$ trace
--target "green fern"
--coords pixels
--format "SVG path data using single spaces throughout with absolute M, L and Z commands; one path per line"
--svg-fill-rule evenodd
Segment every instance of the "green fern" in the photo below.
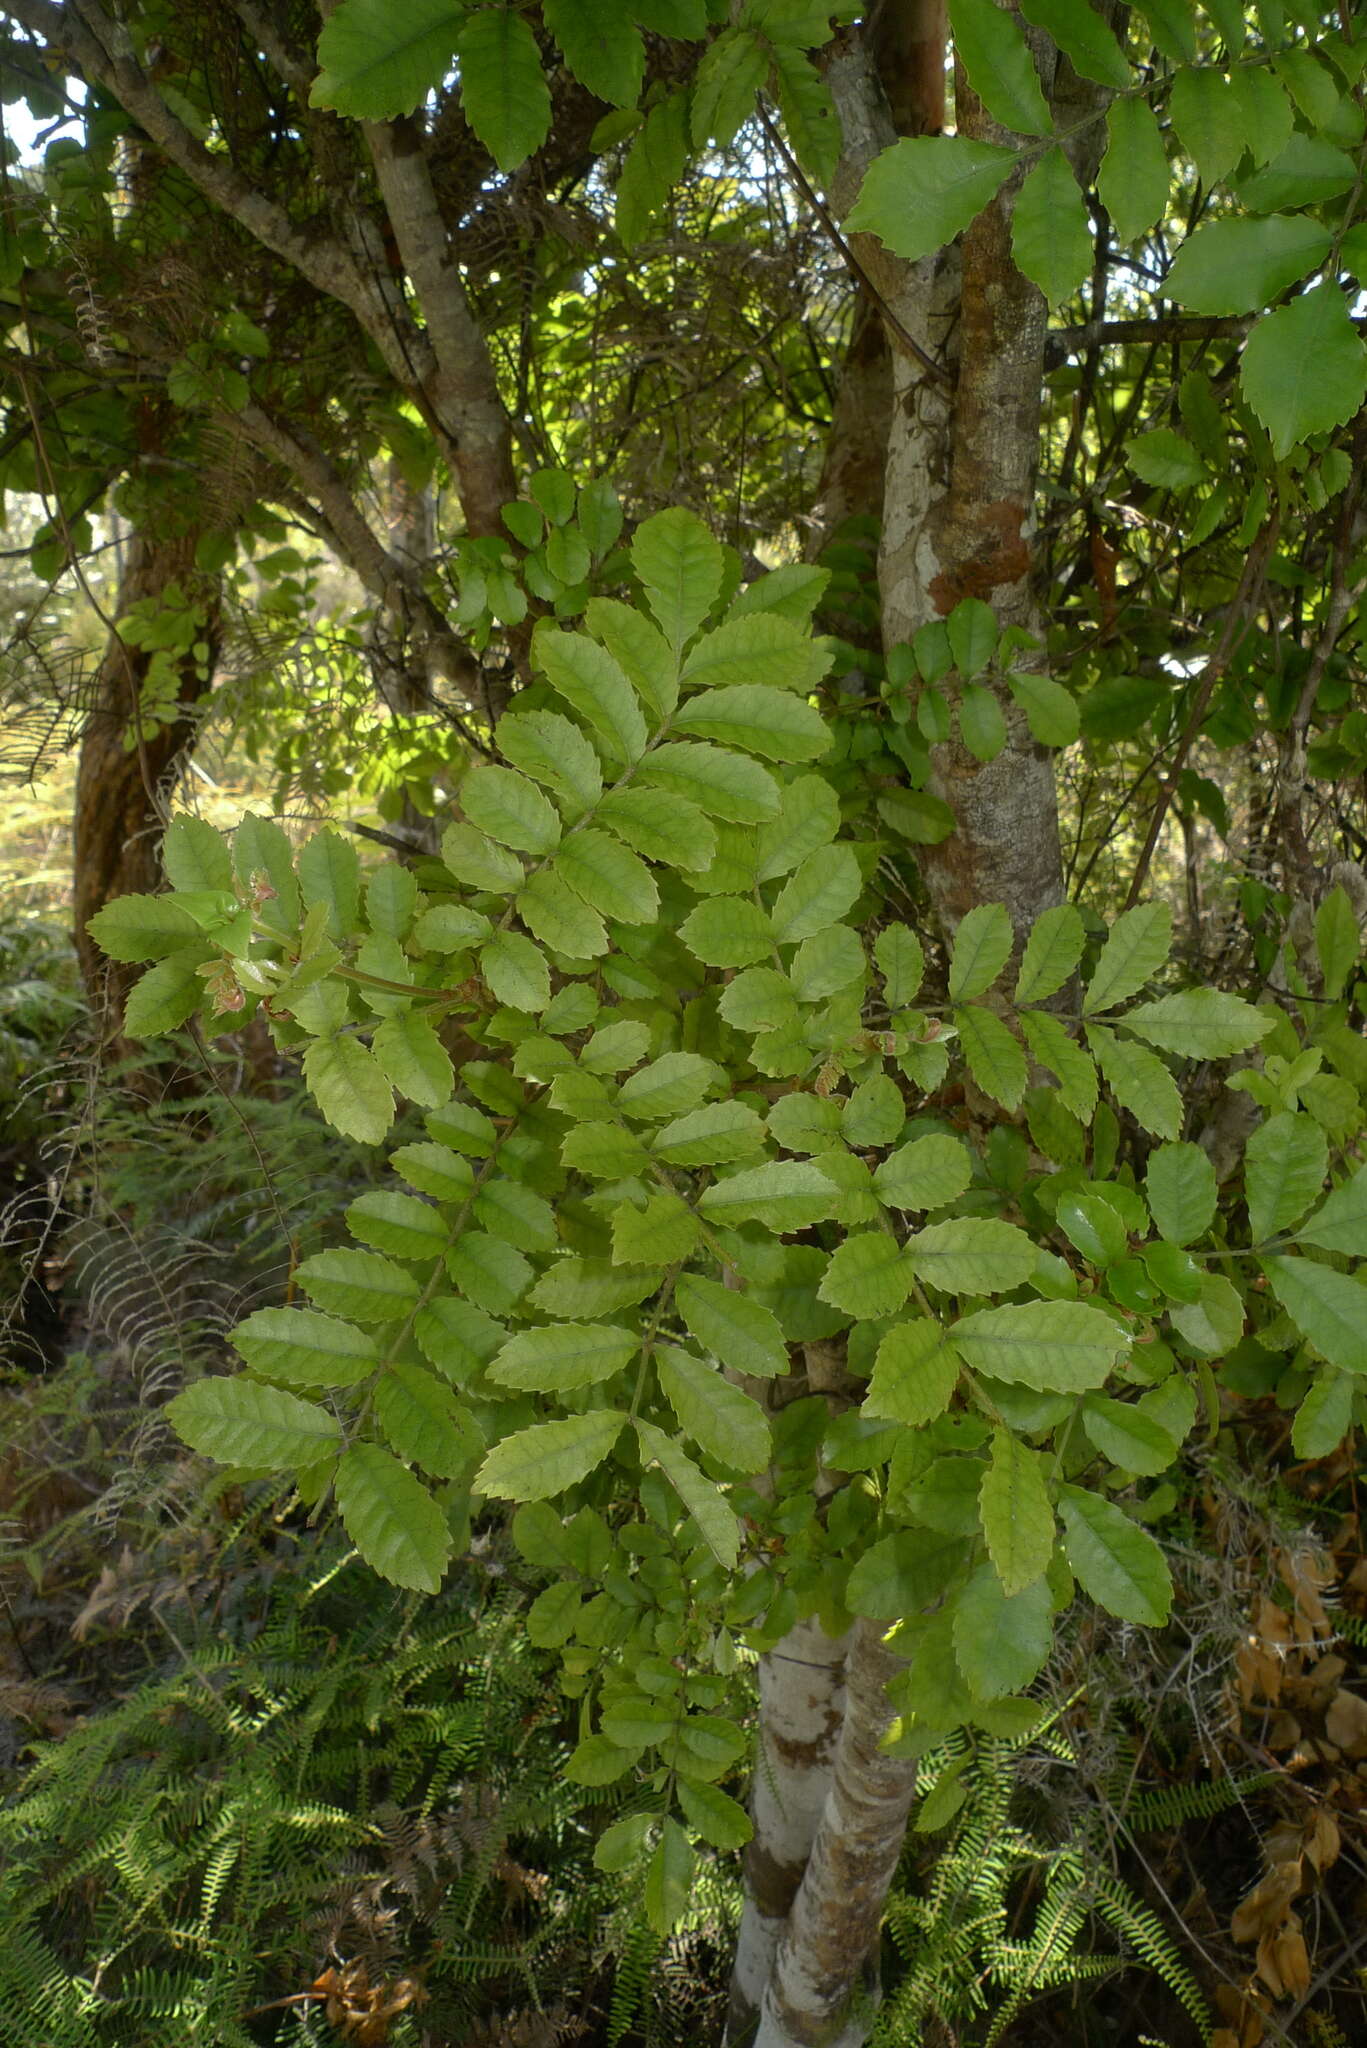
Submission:
M 1205 2034 L 1211 2024 L 1201 1995 L 1161 1922 L 1116 1877 L 1092 1877 L 1076 1841 L 1051 1846 L 1018 1824 L 1014 1816 L 1021 1802 L 1017 1764 L 1024 1741 L 982 1741 L 971 1752 L 962 1734 L 922 1759 L 922 1782 L 928 1795 L 951 1768 L 965 1796 L 922 1892 L 900 1884 L 889 1899 L 886 1927 L 900 1964 L 876 2024 L 874 2040 L 886 2048 L 913 2048 L 946 2036 L 995 2048 L 1029 2002 L 1053 1991 L 1102 1979 L 1138 1963 L 1159 1977 Z M 1090 1936 L 1098 1923 L 1120 1936 L 1125 1947 L 1116 1953 L 1098 1953 Z M 1018 1933 L 1023 1884 L 1035 1901 L 1028 1933 Z M 1055 1731 L 1044 1747 L 1059 1760 L 1072 1761 L 1067 1740 Z
M 373 1983 L 417 1973 L 431 1998 L 423 2024 L 454 2040 L 513 2003 L 533 2011 L 590 1988 L 614 1960 L 602 1937 L 621 1889 L 594 1870 L 590 1854 L 611 1797 L 567 1784 L 555 1693 L 508 1596 L 477 1612 L 478 1586 L 457 1584 L 440 1604 L 376 1599 L 361 1566 L 321 1570 L 311 1587 L 282 1574 L 271 1620 L 251 1644 L 206 1643 L 187 1664 L 38 1750 L 0 1817 L 0 2000 L 8 2048 L 260 2048 L 243 2016 L 279 2000 L 299 2000 L 328 1962 L 365 1961 Z M 615 2007 L 627 2028 L 641 2009 L 658 1950 L 624 1941 Z M 331 2036 L 304 2003 L 291 2006 L 290 2038 L 304 2044 Z M 419 2038 L 406 2018 L 392 2030 L 394 2048 Z

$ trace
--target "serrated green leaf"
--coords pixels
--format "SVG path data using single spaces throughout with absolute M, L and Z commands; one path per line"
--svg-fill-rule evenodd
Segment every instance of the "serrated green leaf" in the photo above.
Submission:
M 442 840 L 442 859 L 456 879 L 474 889 L 494 894 L 505 894 L 519 886 L 524 878 L 523 864 L 514 853 L 491 840 L 464 822 L 447 827 Z
M 1357 914 L 1342 885 L 1335 885 L 1320 905 L 1315 914 L 1315 942 L 1326 995 L 1332 999 L 1340 995 L 1361 954 L 1361 933 Z
M 831 1256 L 818 1292 L 819 1298 L 858 1320 L 877 1320 L 893 1314 L 903 1306 L 913 1285 L 914 1269 L 888 1231 L 872 1230 L 850 1234 Z
M 552 951 L 580 961 L 596 959 L 610 949 L 604 922 L 551 866 L 532 872 L 515 899 L 518 915 L 531 933 Z
M 682 1776 L 677 1782 L 676 1791 L 681 1809 L 689 1823 L 709 1845 L 725 1852 L 732 1852 L 744 1846 L 752 1838 L 753 1826 L 749 1816 L 739 1803 L 710 1784 L 696 1782 Z
M 374 1059 L 388 1083 L 411 1101 L 428 1108 L 438 1108 L 448 1100 L 456 1083 L 452 1063 L 429 1018 L 419 1010 L 406 1010 L 383 1020 L 373 1033 L 371 1045 Z
M 1048 150 L 1029 173 L 1018 194 L 1012 216 L 1012 252 L 1016 267 L 1038 287 L 1052 309 L 1068 299 L 1088 276 L 1094 260 L 1094 240 L 1083 197 L 1063 148 Z M 993 0 L 978 0 L 1003 19 Z
M 311 836 L 300 851 L 297 866 L 298 878 L 303 904 L 310 909 L 317 905 L 325 905 L 328 936 L 340 945 L 354 935 L 359 924 L 360 878 L 359 860 L 354 845 L 329 828 Z
M 624 1368 L 640 1349 L 640 1339 L 630 1331 L 614 1325 L 565 1322 L 519 1333 L 504 1344 L 487 1368 L 486 1376 L 491 1382 L 527 1391 L 560 1391 L 602 1383 Z
M 482 914 L 454 904 L 439 904 L 429 908 L 419 915 L 413 927 L 413 938 L 422 950 L 446 954 L 462 951 L 490 935 L 492 929 L 489 919 Z
M 638 760 L 645 748 L 647 733 L 639 702 L 624 671 L 609 651 L 586 635 L 558 630 L 543 621 L 537 628 L 532 641 L 532 658 L 551 686 L 599 736 L 606 750 L 624 767 Z
M 875 1170 L 874 1185 L 880 1199 L 891 1207 L 907 1211 L 934 1210 L 957 1198 L 970 1184 L 972 1173 L 971 1161 L 960 1139 L 936 1133 L 913 1140 L 893 1153 Z
M 130 1038 L 150 1039 L 178 1028 L 207 1004 L 206 983 L 196 970 L 209 953 L 207 946 L 198 945 L 165 958 L 141 975 L 124 1002 L 124 1031 Z
M 1342 1443 L 1352 1424 L 1352 1413 L 1355 1388 L 1353 1376 L 1325 1367 L 1317 1374 L 1303 1397 L 1292 1427 L 1292 1447 L 1298 1457 L 1315 1460 L 1326 1457 Z
M 1359 1169 L 1351 1178 L 1333 1191 L 1312 1218 L 1294 1234 L 1299 1242 L 1353 1257 L 1367 1257 L 1367 1169 Z
M 902 1008 L 914 1001 L 923 980 L 925 963 L 923 948 L 915 932 L 903 924 L 892 924 L 881 929 L 874 940 L 874 957 L 884 981 L 886 998 L 890 1011 Z
M 342 1134 L 368 1144 L 381 1143 L 394 1119 L 393 1089 L 376 1057 L 351 1036 L 315 1040 L 305 1051 L 303 1062 L 304 1078 L 324 1117 Z
M 251 1369 L 265 1377 L 298 1386 L 340 1387 L 352 1385 L 371 1374 L 380 1359 L 374 1338 L 351 1324 L 307 1309 L 266 1308 L 249 1315 L 231 1332 L 231 1343 Z
M 620 241 L 630 250 L 644 239 L 654 219 L 665 208 L 671 192 L 682 177 L 688 154 L 688 93 L 678 92 L 668 95 L 648 113 L 628 153 L 617 182 L 615 223 Z
M 1047 1582 L 1041 1578 L 1009 1597 L 991 1566 L 982 1566 L 953 1603 L 953 1638 L 956 1662 L 975 1700 L 996 1700 L 1020 1690 L 1037 1676 L 1049 1655 L 1053 1639 L 1051 1596 Z
M 771 913 L 772 933 L 780 944 L 791 944 L 807 939 L 841 921 L 857 899 L 863 882 L 852 847 L 842 845 L 822 849 L 805 858 L 778 894 Z
M 913 844 L 938 844 L 951 835 L 957 825 L 954 815 L 946 801 L 924 790 L 898 789 L 877 797 L 876 808 L 883 822 Z
M 1170 1053 L 1202 1060 L 1216 1060 L 1243 1051 L 1270 1032 L 1273 1020 L 1237 996 L 1208 988 L 1197 988 L 1157 999 L 1132 1009 L 1120 1020 L 1125 1030 Z
M 1041 914 L 1034 922 L 1024 950 L 1014 993 L 1016 1003 L 1039 1001 L 1055 993 L 1065 984 L 1076 968 L 1085 944 L 1085 927 L 1080 913 L 1074 904 L 1062 904 Z
M 467 1160 L 449 1149 L 436 1143 L 420 1142 L 398 1148 L 390 1156 L 389 1165 L 413 1187 L 444 1202 L 461 1201 L 469 1195 L 473 1186 L 473 1172 Z
M 1236 166 L 1244 150 L 1242 108 L 1226 74 L 1212 66 L 1188 64 L 1174 76 L 1170 98 L 1171 119 L 1183 147 L 1206 185 L 1216 184 Z
M 1166 1470 L 1178 1454 L 1179 1445 L 1171 1433 L 1149 1413 L 1137 1405 L 1090 1393 L 1083 1400 L 1080 1411 L 1084 1430 L 1096 1449 L 1120 1470 L 1152 1477 Z
M 710 141 L 726 147 L 752 111 L 756 92 L 763 86 L 768 70 L 768 48 L 749 30 L 733 26 L 724 30 L 705 51 L 698 66 L 693 93 L 692 134 L 695 147 L 702 148 Z
M 1129 1519 L 1121 1508 L 1093 1493 L 1065 1485 L 1059 1503 L 1068 1561 L 1085 1593 L 1116 1617 L 1152 1627 L 1162 1626 L 1169 1614 L 1172 1588 L 1167 1564 L 1152 1537 Z
M 425 1356 L 444 1376 L 461 1386 L 477 1378 L 484 1364 L 495 1354 L 505 1335 L 503 1328 L 476 1306 L 448 1295 L 441 1295 L 418 1311 L 414 1319 L 414 1335 Z
M 473 133 L 487 148 L 501 171 L 509 173 L 540 147 L 550 128 L 551 102 L 534 37 L 526 20 L 511 10 L 491 5 L 468 14 L 456 42 L 463 111 Z
M 838 1188 L 816 1162 L 779 1161 L 741 1171 L 713 1184 L 703 1193 L 698 1207 L 708 1219 L 730 1226 L 753 1221 L 779 1234 L 803 1229 L 834 1214 L 840 1199 Z
M 548 1499 L 580 1481 L 609 1455 L 628 1417 L 619 1412 L 596 1410 L 520 1430 L 491 1449 L 472 1482 L 477 1493 L 527 1502 Z
M 1073 1039 L 1061 1019 L 1046 1011 L 1022 1013 L 1020 1022 L 1032 1057 L 1058 1077 L 1060 1099 L 1070 1114 L 1085 1124 L 1090 1122 L 1095 1111 L 1098 1094 L 1098 1083 L 1095 1065 L 1088 1052 Z
M 340 1248 L 315 1254 L 301 1262 L 295 1275 L 312 1299 L 326 1312 L 363 1323 L 380 1323 L 404 1317 L 416 1305 L 420 1295 L 417 1281 L 387 1257 L 364 1251 Z
M 981 1310 L 953 1324 L 951 1334 L 953 1345 L 971 1369 L 1001 1380 L 1047 1392 L 1080 1393 L 1101 1385 L 1130 1342 L 1123 1330 L 1104 1311 L 1083 1303 L 1038 1301 Z
M 1303 1215 L 1324 1187 L 1328 1168 L 1328 1146 L 1323 1130 L 1313 1118 L 1303 1114 L 1281 1113 L 1269 1117 L 1250 1137 L 1245 1151 L 1245 1184 L 1250 1233 L 1255 1246 L 1285 1229 Z
M 914 263 L 944 247 L 990 203 L 1016 163 L 1014 150 L 965 138 L 924 136 L 900 140 L 874 159 L 865 175 L 858 199 L 844 222 L 847 230 L 873 232 L 895 253 Z
M 933 1421 L 947 1410 L 960 1376 L 961 1359 L 947 1339 L 945 1327 L 924 1317 L 895 1326 L 881 1341 L 862 1410 L 863 1415 L 918 1426 Z
M 1281 461 L 1299 441 L 1343 424 L 1359 411 L 1367 394 L 1367 350 L 1352 321 L 1342 292 L 1332 279 L 1262 318 L 1256 324 L 1244 348 L 1239 374 L 1243 395 L 1271 437 L 1274 456 Z
M 603 1259 L 564 1257 L 554 1260 L 539 1277 L 528 1298 L 530 1305 L 556 1317 L 583 1320 L 602 1317 L 628 1305 L 637 1303 L 658 1291 L 659 1274 L 643 1270 L 632 1271 Z
M 366 888 L 366 916 L 371 932 L 401 941 L 407 936 L 413 922 L 417 898 L 417 885 L 412 871 L 395 861 L 386 861 L 369 873 Z
M 464 1472 L 484 1446 L 468 1411 L 455 1399 L 446 1384 L 423 1367 L 398 1360 L 389 1365 L 375 1388 L 375 1416 L 390 1445 L 400 1457 L 439 1478 L 454 1479 Z
M 682 1428 L 705 1454 L 725 1467 L 743 1474 L 763 1471 L 770 1457 L 769 1424 L 757 1403 L 723 1377 L 721 1372 L 674 1345 L 657 1344 L 653 1353 L 660 1385 Z
M 342 1454 L 334 1482 L 338 1508 L 348 1535 L 365 1561 L 381 1576 L 398 1585 L 428 1593 L 438 1593 L 453 1545 L 446 1517 L 422 1483 L 389 1452 L 376 1444 L 357 1444 Z
M 769 916 L 749 898 L 717 895 L 698 905 L 678 928 L 681 941 L 701 962 L 720 967 L 741 967 L 771 956 L 776 938 Z
M 1208 470 L 1190 442 L 1172 428 L 1158 428 L 1125 441 L 1125 451 L 1130 467 L 1141 480 L 1160 488 L 1176 491 L 1192 488 L 1208 480 Z
M 629 22 L 617 0 L 543 0 L 543 17 L 572 74 L 597 98 L 619 108 L 636 106 L 644 76 L 645 48 L 638 30 Z
M 706 1353 L 716 1357 L 725 1367 L 752 1377 L 777 1377 L 789 1369 L 788 1346 L 779 1323 L 770 1310 L 746 1294 L 692 1274 L 682 1274 L 676 1284 L 675 1301 L 685 1325 Z
M 439 87 L 449 68 L 465 9 L 449 0 L 412 0 L 398 16 L 385 0 L 343 0 L 324 22 L 318 45 L 319 72 L 309 92 L 309 105 L 368 121 L 385 121 L 412 114 L 429 92 Z
M 346 1210 L 347 1225 L 355 1238 L 388 1256 L 408 1261 L 422 1261 L 441 1257 L 451 1235 L 438 1210 L 415 1197 L 390 1189 L 372 1189 L 356 1199 Z
M 167 828 L 162 845 L 163 864 L 173 889 L 179 892 L 232 891 L 234 877 L 230 850 L 222 834 L 205 820 L 186 813 L 178 813 Z
M 656 625 L 640 611 L 619 600 L 594 597 L 585 608 L 585 622 L 592 633 L 600 639 L 644 699 L 650 711 L 661 720 L 668 718 L 677 704 L 679 688 L 678 657 Z
M 1146 1192 L 1149 1205 L 1161 1237 L 1180 1247 L 1193 1242 L 1208 1229 L 1215 1216 L 1219 1189 L 1210 1159 L 1200 1146 L 1189 1142 L 1161 1145 L 1150 1157 L 1146 1173 Z
M 711 816 L 739 824 L 760 824 L 779 814 L 780 791 L 772 776 L 756 761 L 705 742 L 670 742 L 651 751 L 637 770 L 637 784 L 660 787 L 689 801 Z
M 666 1053 L 628 1077 L 619 1091 L 618 1104 L 624 1113 L 635 1120 L 658 1121 L 678 1117 L 697 1106 L 705 1095 L 713 1090 L 721 1078 L 720 1071 L 712 1062 L 692 1053 Z
M 683 680 L 702 695 L 685 706 L 684 717 L 693 716 L 710 695 L 726 685 L 792 695 L 799 702 L 814 691 L 830 669 L 831 650 L 812 638 L 802 625 L 768 610 L 733 611 L 720 626 L 702 636 L 691 649 L 683 668 Z M 767 708 L 763 699 L 750 699 L 757 712 Z M 743 719 L 746 724 L 753 722 L 753 714 Z
M 1356 1280 L 1320 1262 L 1306 1258 L 1275 1257 L 1262 1262 L 1275 1294 L 1298 1330 L 1330 1365 L 1353 1374 L 1367 1374 L 1367 1294 Z
M 654 1933 L 663 1939 L 671 1934 L 686 1911 L 693 1881 L 694 1855 L 685 1832 L 675 1820 L 667 1819 L 663 1825 L 661 1836 L 648 1865 L 643 1896 L 647 1921 Z
M 983 1092 L 1009 1110 L 1015 1110 L 1024 1095 L 1028 1079 L 1027 1063 L 1022 1048 L 1003 1021 L 991 1011 L 977 1005 L 956 1008 L 954 1015 L 965 1059 L 972 1077 Z
M 954 1001 L 965 1001 L 983 994 L 997 978 L 1010 955 L 1013 942 L 1013 931 L 1006 907 L 998 902 L 976 906 L 963 917 L 955 934 L 949 976 L 949 994 Z
M 1151 108 L 1143 97 L 1126 95 L 1113 101 L 1107 116 L 1108 143 L 1097 181 L 1098 193 L 1110 216 L 1120 246 L 1132 244 L 1162 220 L 1168 205 L 1169 169 L 1161 132 Z
M 546 1009 L 552 999 L 549 967 L 539 948 L 523 934 L 499 931 L 482 949 L 480 955 L 480 973 L 495 998 L 512 1009 L 538 1014 Z
M 1054 1540 L 1054 1518 L 1038 1455 L 1006 1430 L 995 1429 L 989 1461 L 983 1474 L 978 1497 L 980 1519 L 989 1554 L 1003 1593 L 1012 1598 L 1041 1577 L 1052 1555 Z
M 701 1532 L 706 1543 L 726 1571 L 735 1571 L 739 1556 L 740 1530 L 736 1516 L 718 1487 L 712 1483 L 665 1432 L 640 1418 L 634 1420 L 644 1457 L 657 1462 Z
M 964 65 L 971 85 L 995 120 L 1003 127 L 1020 134 L 1041 135 L 1049 133 L 1052 125 L 1029 48 L 1016 20 L 990 0 L 948 0 L 956 58 Z
M 659 893 L 651 874 L 637 856 L 607 834 L 590 827 L 581 827 L 567 839 L 554 860 L 554 869 L 584 901 L 603 916 L 627 924 L 653 923 L 659 911 Z
M 1088 1043 L 1107 1085 L 1118 1102 L 1131 1113 L 1144 1129 L 1161 1138 L 1175 1140 L 1180 1132 L 1183 1115 L 1182 1098 L 1171 1075 L 1157 1054 L 1128 1040 L 1118 1038 L 1109 1030 L 1094 1024 L 1088 1027 Z
M 1111 27 L 1100 17 L 1087 0 L 1022 0 L 1021 13 L 1034 25 L 1043 29 L 1066 56 L 1081 75 L 1124 92 L 1131 82 L 1130 67 Z
M 1036 1247 L 1026 1233 L 1011 1224 L 991 1218 L 962 1217 L 931 1225 L 908 1238 L 904 1251 L 917 1278 L 945 1292 L 980 1295 L 1008 1292 L 1028 1281 L 1036 1263 Z
M 694 513 L 674 506 L 645 520 L 638 528 L 631 545 L 632 564 L 644 590 L 647 602 L 665 637 L 679 651 L 702 624 L 720 592 L 723 570 L 722 548 Z
M 174 1397 L 164 1412 L 189 1447 L 224 1464 L 280 1471 L 317 1463 L 342 1442 L 338 1421 L 328 1412 L 287 1392 L 240 1377 L 200 1379 Z
M 469 772 L 460 785 L 460 802 L 470 823 L 498 843 L 538 857 L 552 853 L 561 841 L 561 821 L 555 809 L 530 780 L 514 771 L 492 765 L 479 765 Z
M 518 709 L 502 717 L 496 729 L 496 741 L 506 760 L 552 792 L 563 805 L 566 817 L 571 823 L 598 804 L 603 789 L 599 760 L 580 728 L 555 711 Z
M 110 958 L 123 963 L 159 961 L 180 950 L 195 946 L 200 932 L 195 920 L 171 897 L 130 894 L 116 898 L 88 920 L 87 929 Z M 196 994 L 202 997 L 203 987 L 200 982 Z
M 1054 748 L 1071 746 L 1078 739 L 1080 728 L 1080 711 L 1076 699 L 1064 686 L 1047 676 L 1026 672 L 1007 676 L 1007 685 L 1016 704 L 1024 711 L 1032 737 L 1041 745 Z
M 1137 993 L 1167 959 L 1171 948 L 1172 923 L 1170 906 L 1164 902 L 1151 902 L 1122 913 L 1111 929 L 1084 996 L 1084 1014 L 1090 1016 L 1105 1012 Z
M 844 1602 L 851 1612 L 878 1620 L 889 1620 L 918 1615 L 932 1603 L 942 1601 L 955 1572 L 961 1568 L 968 1548 L 963 1540 L 924 1528 L 900 1531 L 879 1541 L 863 1554 L 851 1571 Z
M 715 829 L 700 807 L 683 797 L 662 790 L 622 789 L 610 792 L 595 814 L 599 823 L 607 826 L 629 845 L 648 858 L 689 872 L 708 869 L 715 859 L 717 842 Z
M 700 1226 L 694 1212 L 678 1194 L 656 1190 L 639 1209 L 624 1200 L 614 1212 L 612 1228 L 612 1255 L 615 1262 L 630 1264 L 650 1264 L 662 1267 L 678 1264 L 691 1255 L 699 1242 Z
M 1322 262 L 1331 241 L 1329 229 L 1309 216 L 1272 214 L 1263 218 L 1239 217 L 1205 222 L 1183 244 L 1165 279 L 1164 293 L 1193 313 L 1218 316 L 1260 311 Z
M 1204 1357 L 1219 1358 L 1232 1351 L 1243 1336 L 1245 1317 L 1242 1299 L 1230 1281 L 1222 1275 L 1207 1273 L 1201 1277 L 1197 1298 L 1194 1303 L 1170 1302 L 1169 1315 L 1174 1327 L 1195 1352 Z
M 828 752 L 832 735 L 818 712 L 802 698 L 754 682 L 706 690 L 686 701 L 674 720 L 674 730 L 684 734 L 695 734 L 778 762 L 811 761 Z M 742 621 L 747 627 L 759 621 Z
M 743 1103 L 725 1102 L 706 1105 L 669 1121 L 657 1134 L 651 1146 L 656 1156 L 668 1164 L 691 1167 L 738 1163 L 751 1158 L 763 1148 L 763 1123 L 756 1113 Z

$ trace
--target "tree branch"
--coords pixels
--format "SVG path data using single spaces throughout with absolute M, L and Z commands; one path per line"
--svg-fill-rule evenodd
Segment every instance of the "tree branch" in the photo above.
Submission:
M 68 0 L 65 7 L 48 0 L 13 0 L 8 13 L 30 33 L 68 55 L 89 81 L 105 87 L 203 196 L 328 297 L 348 307 L 401 386 L 411 387 L 424 345 L 416 332 L 403 333 L 396 328 L 394 310 L 371 277 L 342 242 L 315 227 L 299 228 L 282 208 L 248 182 L 227 157 L 208 151 L 174 113 L 137 62 L 129 31 L 105 14 L 97 0 Z
M 478 535 L 501 532 L 500 509 L 516 496 L 508 421 L 483 333 L 472 315 L 425 156 L 423 131 L 414 119 L 365 124 L 363 129 L 401 259 L 421 306 L 434 363 L 423 387 L 434 425 L 455 474 L 468 530 Z
M 340 558 L 352 568 L 364 585 L 404 627 L 411 631 L 424 658 L 459 686 L 479 709 L 487 709 L 485 682 L 480 665 L 457 637 L 423 587 L 420 574 L 386 549 L 363 517 L 343 477 L 320 447 L 310 439 L 286 429 L 253 400 L 232 416 L 249 440 L 302 488 Z

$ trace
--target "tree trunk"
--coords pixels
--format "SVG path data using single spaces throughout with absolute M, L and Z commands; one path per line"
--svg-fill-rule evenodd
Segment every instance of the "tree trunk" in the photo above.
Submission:
M 93 680 L 91 706 L 82 735 L 75 794 L 73 908 L 75 945 L 93 1012 L 101 1020 L 105 1056 L 117 1057 L 131 1049 L 122 1036 L 123 999 L 141 970 L 107 960 L 87 931 L 88 920 L 115 896 L 156 891 L 160 881 L 160 844 L 165 822 L 163 785 L 193 735 L 192 720 L 180 715 L 150 731 L 144 725 L 140 698 L 152 658 L 146 650 L 131 646 L 114 629 Z M 188 710 L 209 687 L 220 633 L 219 588 L 195 570 L 196 531 L 170 538 L 137 532 L 126 546 L 117 613 L 123 618 L 137 602 L 161 599 L 173 584 L 198 604 L 203 621 L 200 638 L 210 649 L 206 662 L 187 655 L 178 662 L 178 704 Z
M 791 1909 L 766 1990 L 754 2048 L 857 2048 L 866 2038 L 878 1994 L 877 1945 L 886 1895 L 898 1862 L 916 1782 L 915 1761 L 886 1755 L 881 1746 L 893 1718 L 885 1687 L 902 1665 L 884 1646 L 880 1624 L 857 1623 L 846 1667 L 846 1699 L 830 1785 L 806 1871 Z
M 1040 634 L 1031 581 L 1046 319 L 1044 297 L 1014 266 L 1009 245 L 1014 180 L 963 234 L 958 299 L 956 376 L 951 398 L 928 398 L 921 366 L 903 359 L 888 462 L 887 498 L 880 572 L 885 646 L 904 644 L 925 622 L 948 615 L 964 597 L 988 602 L 1002 624 Z M 1003 901 L 1019 931 L 1063 897 L 1062 870 L 1053 764 L 1005 689 L 999 689 L 1008 740 L 994 760 L 984 764 L 956 739 L 932 749 L 932 789 L 953 811 L 956 828 L 939 846 L 923 848 L 919 859 L 937 915 L 948 935 L 977 903 Z M 960 75 L 957 90 L 960 134 L 986 142 L 1015 142 L 989 118 Z
M 745 1905 L 737 1943 L 725 2040 L 732 2044 L 746 2041 L 755 2025 L 789 1915 L 805 1871 L 826 1802 L 845 1704 L 844 1668 L 849 1637 L 831 1638 L 813 1621 L 796 1626 L 775 1649 L 761 1657 L 759 1667 L 760 1716 L 758 1749 L 751 1803 L 754 1833 L 744 1858 Z

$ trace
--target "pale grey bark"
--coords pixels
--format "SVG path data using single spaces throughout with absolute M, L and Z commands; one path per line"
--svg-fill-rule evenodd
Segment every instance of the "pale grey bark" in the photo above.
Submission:
M 844 1669 L 849 1637 L 831 1638 L 813 1620 L 799 1624 L 759 1662 L 760 1729 L 751 1805 L 754 1834 L 744 1859 L 746 1899 L 736 1952 L 726 2035 L 728 2044 L 743 2041 L 755 2025 L 785 1927 L 805 1871 L 826 1802 L 845 1704 Z
M 884 1646 L 880 1625 L 863 1621 L 855 1626 L 846 1665 L 846 1700 L 829 1790 L 808 1863 L 782 1937 L 765 1993 L 755 2048 L 855 2048 L 866 2039 L 878 1995 L 877 1948 L 884 1904 L 898 1862 L 916 1782 L 915 1761 L 888 1755 L 881 1746 L 893 1719 L 885 1687 L 902 1665 Z

